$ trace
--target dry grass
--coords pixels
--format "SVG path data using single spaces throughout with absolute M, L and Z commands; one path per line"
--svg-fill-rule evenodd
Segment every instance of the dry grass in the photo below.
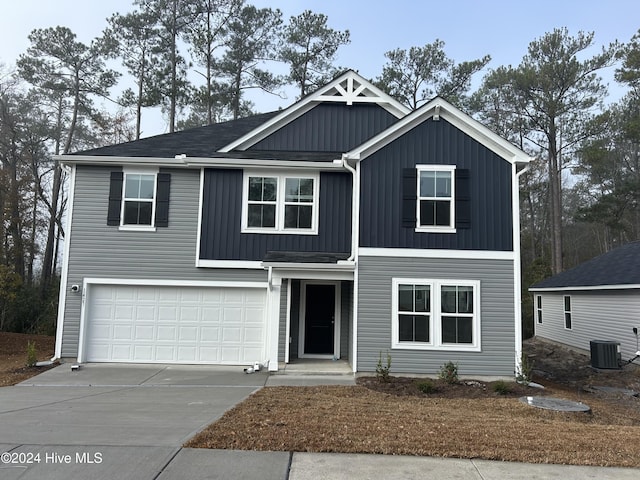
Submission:
M 231 410 L 189 442 L 186 446 L 208 448 L 289 451 L 397 454 L 490 459 L 494 460 L 587 465 L 640 467 L 637 442 L 640 432 L 640 412 L 610 412 L 607 402 L 590 399 L 592 414 L 560 413 L 531 408 L 514 398 L 438 398 L 407 396 L 400 397 L 370 390 L 364 387 L 325 386 L 321 387 L 266 387 Z M 564 392 L 563 399 L 573 396 Z
M 42 372 L 48 368 L 44 367 L 26 367 L 27 353 L 27 342 L 31 341 L 35 342 L 38 361 L 50 360 L 54 356 L 55 337 L 51 336 L 18 334 L 16 333 L 0 332 L 0 387 L 5 386 L 14 385 Z

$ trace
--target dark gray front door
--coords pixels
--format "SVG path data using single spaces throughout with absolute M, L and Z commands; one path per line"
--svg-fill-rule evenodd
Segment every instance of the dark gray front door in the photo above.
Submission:
M 313 354 L 334 355 L 334 350 L 335 304 L 335 285 L 307 284 L 305 292 L 305 337 L 304 354 Z

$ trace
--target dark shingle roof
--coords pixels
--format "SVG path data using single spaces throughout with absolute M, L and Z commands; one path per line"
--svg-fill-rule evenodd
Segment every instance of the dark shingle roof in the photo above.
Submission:
M 620 285 L 640 285 L 640 240 L 625 245 L 598 256 L 571 269 L 537 283 L 530 287 L 530 289 L 542 289 L 572 287 L 590 287 Z
M 190 129 L 182 131 L 154 136 L 130 142 L 73 153 L 77 155 L 117 156 L 128 157 L 148 157 L 173 158 L 177 155 L 185 154 L 189 157 L 213 157 L 216 151 L 266 122 L 281 112 L 276 111 L 239 119 Z

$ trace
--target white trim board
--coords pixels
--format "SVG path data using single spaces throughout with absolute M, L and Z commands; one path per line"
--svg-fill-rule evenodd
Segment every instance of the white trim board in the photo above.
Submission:
M 64 328 L 64 321 L 66 305 L 66 296 L 68 279 L 69 261 L 70 248 L 72 228 L 73 211 L 75 196 L 76 168 L 74 164 L 71 168 L 71 173 L 68 203 L 69 207 L 67 213 L 67 226 L 66 235 L 64 239 L 64 247 L 62 268 L 59 291 L 59 302 L 57 316 L 56 338 L 55 342 L 54 359 L 61 358 L 62 352 L 62 340 Z
M 211 260 L 196 258 L 196 267 L 205 268 L 237 269 L 252 269 L 263 270 L 263 266 L 261 261 L 250 261 L 228 260 Z
M 84 279 L 84 286 L 89 284 L 112 285 L 152 286 L 183 287 L 217 287 L 240 288 L 260 288 L 265 289 L 269 287 L 267 282 L 234 281 L 214 280 L 183 280 L 161 279 L 138 279 L 116 278 L 100 278 L 88 277 Z
M 492 251 L 470 250 L 429 249 L 391 248 L 380 248 L 362 247 L 358 249 L 358 256 L 365 257 L 385 257 L 418 258 L 451 259 L 488 260 L 515 260 L 516 256 L 514 252 L 510 251 Z
M 599 291 L 604 290 L 608 291 L 613 290 L 631 290 L 640 289 L 640 284 L 621 284 L 619 285 L 607 285 L 585 286 L 578 286 L 556 287 L 532 288 L 528 289 L 529 292 L 546 292 L 551 293 L 555 292 L 578 291 Z

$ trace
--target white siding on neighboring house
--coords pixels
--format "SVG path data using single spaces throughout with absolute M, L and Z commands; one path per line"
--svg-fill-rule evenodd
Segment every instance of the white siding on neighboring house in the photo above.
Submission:
M 542 323 L 534 322 L 535 328 L 535 335 L 572 346 L 589 352 L 591 340 L 603 340 L 620 342 L 623 362 L 635 356 L 636 349 L 636 338 L 631 328 L 636 327 L 640 330 L 640 290 L 630 290 L 584 291 L 534 292 L 535 296 L 542 295 Z M 564 304 L 564 296 L 571 296 L 571 314 L 572 326 L 571 330 L 565 329 Z M 534 300 L 534 309 L 536 304 Z

